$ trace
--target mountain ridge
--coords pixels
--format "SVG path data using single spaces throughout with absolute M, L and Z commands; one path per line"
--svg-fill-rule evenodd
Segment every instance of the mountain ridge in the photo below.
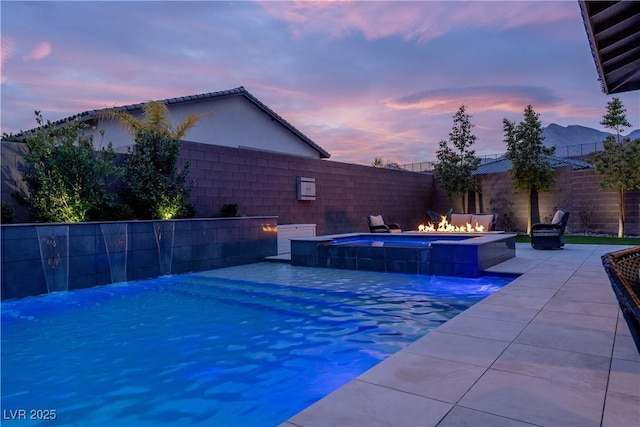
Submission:
M 544 137 L 544 145 L 550 147 L 554 146 L 559 147 L 566 147 L 576 145 L 592 145 L 600 144 L 609 136 L 616 136 L 614 133 L 606 132 L 580 125 L 573 125 L 563 126 L 553 123 L 543 128 L 542 136 Z M 620 135 L 624 138 L 629 138 L 633 140 L 640 138 L 640 129 L 637 129 L 625 135 Z

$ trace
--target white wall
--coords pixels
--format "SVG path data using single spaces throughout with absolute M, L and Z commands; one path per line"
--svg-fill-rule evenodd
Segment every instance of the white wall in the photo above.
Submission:
M 320 158 L 319 153 L 313 148 L 251 102 L 242 96 L 229 96 L 229 97 L 200 100 L 169 105 L 172 123 L 177 124 L 181 122 L 190 114 L 206 114 L 186 135 L 184 139 L 195 142 L 232 147 L 251 148 L 313 158 Z M 105 147 L 108 142 L 112 142 L 115 150 L 121 152 L 126 152 L 126 147 L 134 144 L 131 137 L 118 122 L 106 122 L 102 121 L 96 128 L 87 130 L 86 134 L 93 135 L 94 145 L 98 148 L 102 142 Z M 104 138 L 99 134 L 100 129 L 104 129 Z M 134 116 L 141 117 L 141 112 L 135 112 Z

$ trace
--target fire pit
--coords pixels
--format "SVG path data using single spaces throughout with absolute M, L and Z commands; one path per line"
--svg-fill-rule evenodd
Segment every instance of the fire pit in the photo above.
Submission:
M 430 222 L 426 224 L 421 224 L 417 227 L 419 232 L 430 233 L 481 233 L 493 231 L 495 224 L 495 214 L 451 214 L 451 221 L 445 216 L 441 216 L 440 222 L 436 224 Z

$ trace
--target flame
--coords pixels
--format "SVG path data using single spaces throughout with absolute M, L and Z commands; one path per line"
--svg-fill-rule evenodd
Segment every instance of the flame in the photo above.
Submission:
M 466 224 L 459 227 L 448 223 L 446 216 L 442 216 L 440 221 L 436 226 L 430 222 L 427 225 L 421 224 L 418 227 L 418 231 L 423 232 L 484 232 L 484 226 L 480 225 L 476 222 L 475 226 L 469 223 Z

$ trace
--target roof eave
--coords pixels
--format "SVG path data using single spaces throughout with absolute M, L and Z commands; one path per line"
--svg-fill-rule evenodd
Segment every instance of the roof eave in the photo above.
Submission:
M 604 70 L 597 45 L 593 26 L 587 7 L 586 1 L 580 0 L 579 3 L 580 8 L 591 51 L 596 67 L 596 69 L 602 90 L 605 94 L 609 94 L 609 90 L 605 76 Z

